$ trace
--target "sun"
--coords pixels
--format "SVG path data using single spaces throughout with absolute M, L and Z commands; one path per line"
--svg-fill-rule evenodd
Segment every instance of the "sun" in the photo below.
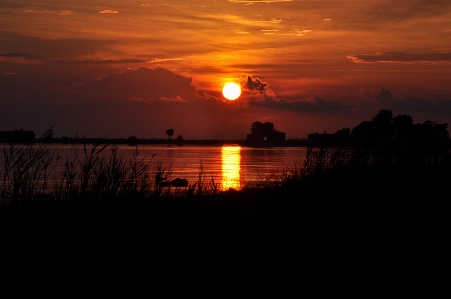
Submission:
M 241 92 L 241 89 L 239 85 L 235 83 L 229 82 L 225 84 L 222 90 L 222 92 L 225 98 L 232 101 L 236 99 L 240 96 Z

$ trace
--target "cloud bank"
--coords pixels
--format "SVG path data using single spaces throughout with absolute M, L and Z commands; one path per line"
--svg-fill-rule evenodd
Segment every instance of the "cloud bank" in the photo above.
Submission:
M 389 63 L 447 63 L 451 62 L 451 53 L 417 53 L 395 52 L 389 52 L 385 53 L 362 54 L 346 56 L 350 59 L 355 63 L 380 63 L 382 62 Z
M 248 76 L 241 79 L 241 86 L 244 91 L 248 91 L 248 93 L 244 93 L 244 97 L 248 105 L 252 107 L 256 107 L 272 109 L 282 109 L 300 112 L 326 112 L 341 111 L 349 109 L 351 107 L 338 102 L 325 100 L 321 96 L 317 95 L 305 100 L 289 100 L 277 97 L 277 96 L 273 91 L 269 89 L 269 84 L 258 78 L 253 78 L 252 76 Z
M 371 97 L 377 100 L 381 104 L 382 108 L 387 109 L 406 112 L 414 112 L 433 113 L 442 114 L 447 113 L 451 113 L 451 101 L 439 96 L 433 101 L 428 101 L 427 99 L 419 97 L 407 95 L 404 96 L 404 100 L 396 100 L 392 94 L 391 91 L 383 88 L 381 88 L 379 94 L 372 94 Z M 366 96 L 369 96 L 368 92 Z

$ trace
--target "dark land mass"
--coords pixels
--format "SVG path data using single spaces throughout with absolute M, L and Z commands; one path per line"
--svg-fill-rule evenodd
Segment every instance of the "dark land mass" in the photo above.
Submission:
M 449 270 L 451 266 L 450 218 L 451 154 L 446 124 L 427 123 L 414 125 L 408 116 L 394 117 L 384 109 L 371 121 L 362 123 L 351 131 L 345 128 L 337 134 L 354 135 L 352 143 L 339 144 L 347 138 L 319 138 L 319 149 L 308 148 L 304 166 L 275 182 L 263 181 L 236 191 L 217 192 L 199 183 L 169 194 L 158 184 L 147 190 L 147 180 L 126 179 L 140 170 L 140 163 L 131 164 L 131 170 L 121 179 L 120 158 L 114 157 L 110 161 L 95 160 L 99 148 L 93 148 L 86 162 L 74 161 L 82 167 L 81 184 L 73 185 L 73 169 L 68 166 L 59 194 L 29 192 L 34 178 L 23 175 L 35 156 L 14 148 L 4 152 L 7 163 L 2 175 L 0 211 L 1 279 L 1 298 L 43 297 L 48 298 L 113 297 L 124 298 L 192 296 L 206 298 L 231 297 L 284 298 L 397 298 L 416 297 L 438 298 L 449 292 Z M 5 179 L 10 173 L 17 184 L 7 184 Z M 161 170 L 155 177 L 156 182 L 165 179 Z M 142 182 L 139 188 L 130 183 Z
M 1 205 L 1 264 L 2 298 L 21 298 L 42 294 L 49 298 L 83 297 L 88 293 L 95 297 L 111 297 L 133 298 L 165 292 L 176 296 L 192 292 L 202 297 L 241 294 L 249 296 L 286 298 L 308 296 L 327 298 L 341 294 L 349 298 L 374 298 L 401 297 L 412 292 L 435 297 L 448 289 L 449 279 L 447 270 L 451 265 L 449 230 L 451 226 L 449 191 L 451 184 L 450 166 L 433 168 L 362 167 L 328 171 L 299 181 L 287 181 L 279 187 L 238 192 L 231 191 L 209 196 L 193 196 L 189 198 L 80 198 L 76 201 L 10 205 Z

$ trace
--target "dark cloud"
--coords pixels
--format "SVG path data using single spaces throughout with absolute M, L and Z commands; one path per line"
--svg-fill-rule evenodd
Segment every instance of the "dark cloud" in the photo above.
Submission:
M 398 22 L 401 20 L 416 18 L 420 18 L 435 17 L 446 14 L 451 6 L 451 1 L 435 0 L 417 0 L 415 1 L 400 1 L 394 2 L 388 1 L 376 2 L 368 14 L 380 20 L 385 20 L 393 22 Z
M 111 51 L 111 48 L 116 46 L 123 41 L 103 38 L 72 38 L 50 39 L 22 35 L 10 33 L 3 33 L 0 40 L 3 51 L 8 53 L 24 53 L 35 56 L 43 56 L 55 58 L 70 57 L 76 57 L 80 55 L 88 55 L 102 51 Z M 26 48 L 26 52 L 22 50 Z
M 378 62 L 399 63 L 428 63 L 447 62 L 451 62 L 451 53 L 417 53 L 395 52 L 387 52 L 385 53 L 362 54 L 347 56 L 355 63 L 374 63 Z
M 147 59 L 129 59 L 109 60 L 94 60 L 91 59 L 87 60 L 73 61 L 73 63 L 82 64 L 114 64 L 133 63 L 146 63 L 150 61 Z
M 268 85 L 267 83 L 262 81 L 258 78 L 254 78 L 251 76 L 247 76 L 247 78 L 241 78 L 241 86 L 244 90 L 257 91 L 263 93 L 268 90 Z
M 36 65 L 37 71 L 34 76 L 30 74 L 13 76 L 0 74 L 0 92 L 2 104 L 0 111 L 0 128 L 7 130 L 22 128 L 34 130 L 39 136 L 53 124 L 56 136 L 73 136 L 78 131 L 79 136 L 94 137 L 127 137 L 131 135 L 153 137 L 164 137 L 168 127 L 172 127 L 185 138 L 220 138 L 222 134 L 229 134 L 237 138 L 244 137 L 247 129 L 240 133 L 231 120 L 239 116 L 241 107 L 235 103 L 226 103 L 207 92 L 201 94 L 192 84 L 192 79 L 161 68 L 151 69 L 143 68 L 114 73 L 95 79 L 81 78 L 85 82 L 66 88 L 67 80 L 55 80 L 70 74 L 55 68 L 60 64 Z M 71 68 L 84 68 L 86 76 L 94 66 L 76 65 Z M 47 76 L 42 76 L 42 69 L 51 69 Z M 49 87 L 49 82 L 54 83 Z
M 150 99 L 171 98 L 175 99 L 186 94 L 192 94 L 195 90 L 191 84 L 192 78 L 182 76 L 174 73 L 166 69 L 161 68 L 151 69 L 141 67 L 137 70 L 127 70 L 123 72 L 111 74 L 99 80 L 94 81 L 79 87 L 79 90 L 90 96 L 98 99 L 119 100 L 124 100 L 134 98 Z
M 382 108 L 405 112 L 411 112 L 440 113 L 451 113 L 451 100 L 446 99 L 440 96 L 435 99 L 435 101 L 430 101 L 424 98 L 414 96 L 406 95 L 404 96 L 404 100 L 401 101 L 394 98 L 390 90 L 384 89 L 382 88 L 378 95 L 373 93 L 372 98 L 376 99 L 382 106 Z
M 338 102 L 330 101 L 324 99 L 318 95 L 316 95 L 310 100 L 298 100 L 290 101 L 283 99 L 275 99 L 271 97 L 266 98 L 265 101 L 258 101 L 250 102 L 251 106 L 268 108 L 273 109 L 284 109 L 293 111 L 304 112 L 324 112 L 343 111 L 348 109 L 351 107 Z
M 303 100 L 291 100 L 279 98 L 269 87 L 268 83 L 264 82 L 258 78 L 253 78 L 252 76 L 248 76 L 241 79 L 241 85 L 244 91 L 243 97 L 248 106 L 272 109 L 281 109 L 300 112 L 321 112 L 342 111 L 347 109 L 350 107 L 339 102 L 329 101 L 324 99 L 318 95 L 313 96 L 311 99 Z
M 382 104 L 385 105 L 390 105 L 394 103 L 395 101 L 391 91 L 383 88 L 381 88 L 381 90 L 378 95 L 375 94 L 372 96 Z
M 45 58 L 42 56 L 40 56 L 27 53 L 0 53 L 0 57 L 11 58 L 19 58 L 28 59 Z

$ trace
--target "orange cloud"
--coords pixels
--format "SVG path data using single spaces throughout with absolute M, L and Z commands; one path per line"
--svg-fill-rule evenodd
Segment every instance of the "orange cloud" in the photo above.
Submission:
M 74 13 L 72 11 L 68 10 L 64 10 L 60 12 L 59 15 L 71 15 Z
M 266 3 L 283 2 L 290 2 L 293 0 L 229 0 L 229 2 L 236 3 Z
M 387 63 L 426 63 L 451 62 L 451 53 L 417 53 L 395 52 L 388 52 L 384 53 L 365 54 L 351 55 L 346 57 L 350 59 L 355 63 L 378 63 L 382 62 Z
M 119 12 L 115 10 L 112 10 L 109 9 L 101 11 L 97 12 L 100 14 L 118 14 Z
M 163 102 L 190 102 L 187 100 L 185 100 L 180 97 L 181 96 L 176 96 L 176 98 L 173 98 L 161 97 L 159 100 Z

